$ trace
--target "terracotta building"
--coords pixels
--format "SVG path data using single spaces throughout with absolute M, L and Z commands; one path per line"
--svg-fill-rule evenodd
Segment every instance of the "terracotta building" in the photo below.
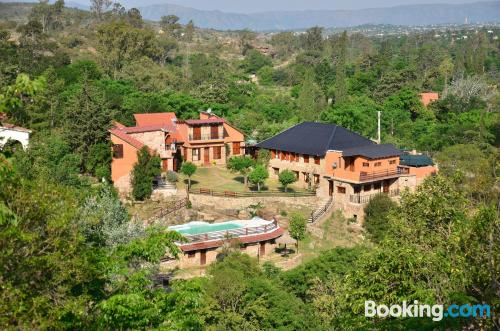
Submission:
M 161 166 L 163 171 L 173 170 L 177 171 L 183 161 L 190 161 L 201 166 L 208 166 L 218 164 L 225 164 L 228 157 L 235 155 L 240 155 L 244 153 L 244 135 L 239 130 L 232 126 L 225 120 L 209 112 L 200 112 L 200 119 L 186 120 L 180 120 L 176 118 L 175 113 L 162 113 L 134 114 L 136 126 L 128 127 L 116 122 L 110 133 L 113 146 L 113 155 L 111 167 L 112 179 L 115 186 L 122 193 L 127 193 L 131 190 L 130 177 L 134 165 L 137 161 L 137 151 L 146 146 L 153 153 L 158 155 L 162 160 Z
M 423 93 L 420 93 L 420 96 L 422 104 L 426 107 L 432 102 L 438 100 L 439 98 L 439 94 L 436 92 L 427 92 Z
M 298 180 L 298 184 L 306 188 L 316 188 L 318 197 L 332 197 L 334 205 L 338 208 L 343 210 L 346 217 L 352 217 L 362 221 L 364 205 L 377 193 L 384 193 L 396 198 L 405 187 L 412 189 L 425 177 L 436 172 L 436 168 L 432 166 L 420 169 L 409 164 L 405 165 L 400 165 L 400 157 L 404 153 L 390 144 L 376 144 L 371 140 L 337 125 L 308 122 L 304 122 L 256 145 L 257 148 L 271 150 L 271 159 L 269 165 L 270 177 L 277 177 L 281 171 L 288 169 L 294 172 Z

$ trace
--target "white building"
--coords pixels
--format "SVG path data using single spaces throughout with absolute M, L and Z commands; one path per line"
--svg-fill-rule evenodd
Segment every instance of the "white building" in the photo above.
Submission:
M 28 129 L 10 124 L 6 123 L 0 123 L 0 150 L 7 142 L 11 141 L 20 143 L 25 150 L 28 147 L 30 134 L 32 131 Z

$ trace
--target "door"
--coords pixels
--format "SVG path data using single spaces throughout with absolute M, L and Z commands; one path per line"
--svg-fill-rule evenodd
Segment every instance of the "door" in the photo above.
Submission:
M 385 193 L 389 193 L 390 181 L 388 180 L 384 180 L 383 183 L 383 192 Z
M 333 186 L 333 181 L 329 180 L 329 196 L 332 196 L 333 194 L 334 184 Z
M 168 169 L 168 159 L 162 159 L 162 169 L 163 171 L 167 171 Z
M 193 127 L 193 140 L 201 140 L 201 127 L 199 126 L 195 126 L 197 127 Z
M 210 163 L 210 159 L 209 155 L 210 151 L 210 148 L 206 147 L 205 149 L 204 147 L 204 162 L 205 164 L 209 164 Z
M 206 250 L 201 250 L 200 253 L 200 265 L 205 265 L 206 263 Z
M 265 255 L 266 252 L 265 247 L 265 242 L 261 242 L 260 245 L 260 250 L 259 255 L 261 256 Z

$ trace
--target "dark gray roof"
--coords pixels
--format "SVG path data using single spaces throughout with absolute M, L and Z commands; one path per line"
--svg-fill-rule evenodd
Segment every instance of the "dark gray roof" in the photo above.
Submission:
M 396 148 L 391 144 L 381 144 L 379 145 L 375 144 L 373 145 L 369 145 L 347 149 L 343 151 L 342 156 L 363 156 L 372 159 L 387 157 L 394 156 L 400 156 L 403 152 Z
M 333 150 L 342 151 L 354 148 L 358 148 L 364 146 L 377 146 L 373 141 L 358 134 L 337 125 L 312 122 L 303 122 L 288 129 L 256 145 L 257 148 L 271 149 L 302 154 L 314 155 L 321 156 L 325 155 L 328 150 Z
M 434 164 L 431 158 L 425 155 L 415 155 L 405 154 L 400 157 L 400 164 L 403 165 L 411 166 L 415 167 L 430 166 L 434 165 Z

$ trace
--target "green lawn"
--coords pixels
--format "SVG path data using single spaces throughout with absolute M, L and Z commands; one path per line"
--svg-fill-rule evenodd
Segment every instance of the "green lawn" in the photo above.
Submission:
M 244 185 L 244 180 L 243 176 L 231 172 L 225 168 L 220 166 L 214 166 L 210 167 L 199 167 L 194 175 L 191 178 L 192 188 L 203 188 L 228 191 L 243 192 L 248 190 Z M 281 185 L 277 179 L 268 179 L 261 188 L 261 190 L 277 190 L 282 189 Z M 179 188 L 184 188 L 187 184 L 187 180 L 184 175 L 180 175 Z M 291 184 L 288 189 L 290 192 L 295 191 L 305 191 Z M 258 190 L 250 184 L 249 185 L 250 190 Z

